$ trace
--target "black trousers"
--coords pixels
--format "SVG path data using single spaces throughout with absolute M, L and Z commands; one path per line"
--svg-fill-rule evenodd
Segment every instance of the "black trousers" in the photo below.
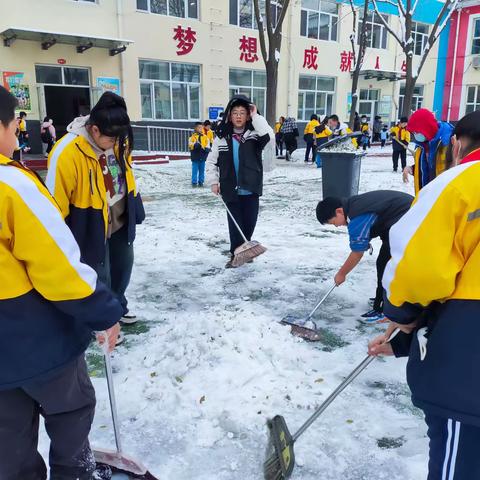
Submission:
M 393 165 L 393 170 L 396 171 L 398 170 L 398 164 L 399 156 L 401 159 L 402 172 L 405 167 L 406 167 L 407 159 L 407 153 L 405 149 L 400 150 L 394 150 L 393 153 L 392 157 Z
M 295 135 L 292 133 L 287 133 L 282 137 L 284 138 L 285 146 L 286 150 L 291 154 L 296 150 L 298 145 L 297 142 Z
M 316 155 L 317 147 L 315 143 L 316 142 L 308 142 L 306 143 L 305 162 L 308 162 L 309 160 L 310 152 L 312 152 L 312 162 L 316 160 Z
M 95 409 L 95 393 L 88 374 L 85 359 L 83 355 L 46 379 L 35 383 L 33 382 L 24 387 L 0 392 L 0 480 L 45 480 L 47 476 L 46 465 L 37 450 L 38 440 L 39 416 L 43 416 L 45 420 L 45 427 L 51 443 L 49 456 L 50 470 L 50 480 L 90 480 L 95 467 L 88 440 Z
M 383 311 L 383 291 L 382 280 L 385 269 L 387 264 L 391 257 L 389 241 L 387 237 L 387 239 L 382 239 L 382 245 L 379 252 L 376 262 L 377 276 L 377 286 L 374 303 L 372 308 L 377 311 Z
M 257 223 L 259 208 L 259 196 L 255 194 L 238 196 L 238 201 L 232 202 L 228 202 L 227 205 L 230 211 L 239 225 L 247 240 L 251 240 L 253 234 Z M 230 251 L 233 256 L 235 249 L 244 243 L 244 240 L 231 218 L 227 214 L 230 239 Z
M 426 413 L 425 420 L 428 426 L 428 435 L 430 439 L 428 480 L 440 480 L 444 479 L 463 480 L 471 480 L 480 478 L 480 458 L 478 452 L 478 446 L 480 443 L 480 428 L 475 426 L 466 424 L 450 419 L 440 417 Z
M 276 136 L 276 155 L 283 155 L 283 136 L 281 133 L 277 133 Z

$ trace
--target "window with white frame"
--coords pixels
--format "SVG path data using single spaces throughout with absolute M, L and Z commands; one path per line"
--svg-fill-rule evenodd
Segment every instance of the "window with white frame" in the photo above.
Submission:
M 387 30 L 383 24 L 381 19 L 379 15 L 375 12 L 369 12 L 366 19 L 367 23 L 366 29 L 367 41 L 367 47 L 381 49 L 387 49 Z M 361 12 L 359 25 L 358 32 L 360 32 L 362 28 L 363 16 L 363 12 Z M 382 14 L 383 19 L 388 23 L 389 16 Z M 358 33 L 358 37 L 357 42 L 360 43 L 360 33 Z
M 331 41 L 337 41 L 338 37 L 338 24 L 339 20 L 338 11 L 338 4 L 332 1 L 324 0 L 302 0 L 301 19 L 301 35 L 310 38 Z
M 184 18 L 198 18 L 198 6 L 199 0 L 136 0 L 137 10 L 168 16 Z
M 476 18 L 473 22 L 473 31 L 472 48 L 471 53 L 475 55 L 480 54 L 480 18 Z
M 297 118 L 301 121 L 309 121 L 312 114 L 323 115 L 331 115 L 333 110 L 333 103 L 335 92 L 335 78 L 331 77 L 326 77 L 307 75 L 300 75 L 299 80 L 298 105 L 298 113 Z
M 411 106 L 411 112 L 413 112 L 423 107 L 424 100 L 424 85 L 416 85 L 414 89 Z M 400 85 L 399 106 L 399 112 L 403 112 L 404 101 L 405 91 L 405 85 L 401 86 Z
M 255 16 L 253 0 L 230 0 L 230 24 L 240 26 L 238 27 L 257 29 L 257 24 Z M 271 0 L 271 13 L 273 21 L 273 25 L 276 25 L 281 13 L 282 7 L 279 1 Z M 260 12 L 262 16 L 264 16 L 265 8 L 265 0 L 260 0 Z
M 480 109 L 480 89 L 478 85 L 473 85 L 471 86 L 467 86 L 467 94 L 465 114 L 467 114 Z
M 251 70 L 234 68 L 230 68 L 229 73 L 229 85 L 230 97 L 239 94 L 244 95 L 251 99 L 258 109 L 259 113 L 265 115 L 266 95 L 266 75 L 265 71 Z
M 43 65 L 35 65 L 36 82 L 40 84 L 55 85 L 82 86 L 89 86 L 90 84 L 89 68 L 59 66 Z
M 429 25 L 417 22 L 412 22 L 412 30 L 413 46 L 413 50 L 415 55 L 422 55 L 427 45 L 428 38 L 429 34 Z
M 200 120 L 200 65 L 175 63 L 161 61 L 139 60 L 140 89 L 142 112 L 142 119 L 165 120 Z

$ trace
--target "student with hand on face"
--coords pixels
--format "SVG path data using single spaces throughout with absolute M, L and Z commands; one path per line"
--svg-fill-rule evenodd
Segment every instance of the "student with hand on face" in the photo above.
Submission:
M 207 160 L 207 183 L 215 195 L 221 195 L 247 239 L 251 240 L 257 221 L 259 209 L 259 198 L 263 192 L 263 167 L 262 152 L 268 143 L 275 140 L 274 133 L 264 117 L 258 114 L 256 106 L 246 97 L 242 95 L 237 95 L 232 98 L 226 107 L 223 119 L 217 130 L 212 150 L 209 154 Z M 231 219 L 228 215 L 228 224 L 230 236 L 230 251 L 231 257 L 225 268 L 232 268 L 235 249 L 245 242 Z

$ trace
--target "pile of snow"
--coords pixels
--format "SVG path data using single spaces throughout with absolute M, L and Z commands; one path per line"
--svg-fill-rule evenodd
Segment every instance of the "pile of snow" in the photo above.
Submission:
M 269 250 L 252 264 L 236 270 L 223 269 L 228 257 L 228 236 L 226 216 L 220 201 L 207 190 L 190 188 L 190 161 L 176 161 L 164 166 L 137 166 L 136 172 L 148 219 L 138 228 L 132 282 L 127 293 L 131 308 L 142 321 L 134 327 L 125 327 L 126 341 L 114 354 L 115 383 L 125 452 L 142 460 L 161 480 L 260 480 L 267 437 L 266 419 L 282 413 L 293 433 L 365 356 L 368 340 L 385 327 L 359 324 L 359 316 L 369 309 L 368 299 L 376 291 L 375 256 L 367 256 L 342 286 L 335 291 L 315 317 L 325 333 L 326 343 L 309 344 L 291 336 L 288 329 L 277 322 L 288 313 L 303 318 L 333 282 L 333 276 L 350 251 L 346 231 L 318 224 L 314 209 L 321 196 L 321 170 L 300 163 L 281 162 L 266 179 L 256 236 Z M 417 480 L 425 477 L 428 445 L 422 415 L 412 407 L 405 381 L 405 360 L 388 359 L 375 362 L 330 407 L 296 444 L 297 465 L 293 480 Z M 392 189 L 411 191 L 414 187 L 402 185 L 401 175 L 391 173 L 390 159 L 372 157 L 362 160 L 361 190 Z M 105 378 L 94 378 L 98 401 L 91 439 L 93 445 L 114 448 Z M 47 456 L 47 444 L 44 433 L 41 441 L 42 453 Z M 95 370 L 100 374 L 102 364 L 97 361 Z M 374 241 L 376 253 L 380 242 Z

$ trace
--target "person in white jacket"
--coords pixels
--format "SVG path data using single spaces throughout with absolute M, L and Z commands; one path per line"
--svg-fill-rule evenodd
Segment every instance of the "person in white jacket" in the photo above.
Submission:
M 222 121 L 218 127 L 212 149 L 207 159 L 207 172 L 206 181 L 215 195 L 221 195 L 248 240 L 252 237 L 256 226 L 259 208 L 259 198 L 262 194 L 263 186 L 263 167 L 262 152 L 267 145 L 275 139 L 274 132 L 265 119 L 257 112 L 257 108 L 246 96 L 238 95 L 232 98 L 226 108 Z M 244 241 L 232 220 L 228 216 L 231 258 L 225 268 L 232 268 L 232 261 L 235 249 L 241 245 Z

